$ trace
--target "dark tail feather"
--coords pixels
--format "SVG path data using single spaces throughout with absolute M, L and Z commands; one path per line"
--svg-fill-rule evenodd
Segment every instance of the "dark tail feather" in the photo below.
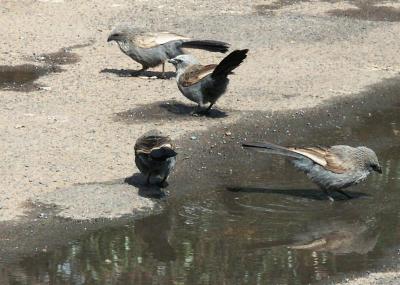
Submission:
M 270 143 L 259 143 L 255 142 L 257 143 L 244 143 L 241 145 L 245 148 L 250 148 L 255 149 L 259 151 L 268 153 L 281 155 L 295 158 L 300 159 L 304 158 L 304 156 L 295 152 L 292 151 L 284 147 Z
M 212 74 L 213 79 L 214 78 L 223 77 L 227 77 L 234 69 L 240 65 L 247 56 L 248 49 L 243 49 L 245 50 L 236 50 L 232 52 L 221 61 L 215 69 Z
M 156 160 L 165 160 L 168 158 L 176 156 L 177 154 L 174 150 L 168 147 L 160 147 L 162 148 L 153 149 L 150 154 L 151 157 Z
M 185 48 L 189 48 L 200 49 L 212 52 L 218 52 L 225 53 L 227 52 L 229 48 L 229 44 L 224 42 L 211 40 L 191 40 L 182 43 L 182 47 Z

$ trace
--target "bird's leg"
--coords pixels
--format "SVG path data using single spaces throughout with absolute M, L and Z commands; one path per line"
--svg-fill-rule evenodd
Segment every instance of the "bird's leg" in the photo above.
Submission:
M 147 177 L 147 181 L 146 179 L 148 186 L 150 183 L 150 181 L 151 173 L 150 171 Z
M 210 103 L 210 104 L 206 110 L 206 111 L 204 112 L 209 113 L 211 109 L 214 104 L 215 103 Z
M 191 114 L 194 116 L 204 115 L 204 114 L 208 113 L 209 109 L 205 109 L 205 104 L 202 102 L 200 102 L 193 113 Z
M 333 197 L 331 196 L 329 191 L 326 189 L 322 189 L 324 193 L 325 193 L 328 198 L 330 202 L 334 202 L 335 201 Z
M 191 113 L 192 116 L 198 117 L 201 113 L 201 106 L 199 103 L 193 110 Z
M 162 71 L 161 78 L 165 78 L 165 62 L 163 62 L 162 65 Z
M 347 198 L 350 199 L 354 198 L 342 190 L 337 189 L 336 192 L 337 192 L 341 194 Z
M 163 179 L 160 181 L 159 186 L 163 188 L 167 186 L 168 185 L 166 181 L 168 177 L 168 175 L 165 175 Z

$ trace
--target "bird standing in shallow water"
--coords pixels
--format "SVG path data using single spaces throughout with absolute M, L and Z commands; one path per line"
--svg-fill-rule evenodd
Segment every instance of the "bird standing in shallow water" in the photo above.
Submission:
M 152 130 L 139 137 L 137 140 L 134 147 L 135 153 L 135 163 L 141 173 L 147 176 L 147 183 L 150 184 L 152 177 L 158 177 L 161 179 L 157 184 L 162 187 L 165 186 L 167 178 L 174 167 L 176 162 L 176 153 L 170 137 L 163 135 L 160 131 Z
M 142 69 L 138 71 L 139 73 L 144 71 L 151 67 L 154 67 L 162 64 L 162 74 L 164 75 L 166 61 L 179 55 L 184 54 L 183 48 L 187 48 L 200 49 L 213 52 L 219 52 L 223 53 L 227 52 L 229 48 L 229 44 L 224 42 L 211 40 L 195 40 L 170 32 L 147 32 L 137 28 L 133 28 L 127 24 L 122 24 L 113 29 L 107 40 L 108 42 L 113 41 L 117 42 L 122 52 L 129 56 L 135 61 L 142 65 Z
M 341 190 L 343 189 L 352 186 L 366 179 L 369 174 L 373 171 L 383 173 L 377 157 L 374 151 L 364 146 L 357 147 L 353 147 L 345 145 L 338 145 L 330 147 L 304 147 L 300 148 L 294 147 L 284 147 L 269 143 L 242 143 L 243 147 L 249 148 L 268 153 L 286 156 L 292 158 L 292 164 L 298 169 L 302 171 L 327 194 L 329 200 L 334 201 L 330 193 L 332 190 L 338 192 L 350 199 L 352 197 Z
M 232 71 L 240 65 L 247 56 L 248 49 L 242 50 L 235 50 L 227 56 L 217 65 L 213 64 L 209 65 L 201 65 L 192 55 L 180 55 L 168 61 L 176 66 L 177 74 L 176 80 L 179 89 L 186 98 L 198 104 L 196 113 L 208 113 L 215 103 L 225 92 L 229 82 L 228 75 L 232 73 Z M 208 107 L 204 106 L 209 103 Z

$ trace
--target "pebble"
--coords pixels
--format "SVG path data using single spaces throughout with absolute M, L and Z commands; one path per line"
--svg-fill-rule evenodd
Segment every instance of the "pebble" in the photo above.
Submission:
M 43 213 L 40 213 L 38 216 L 38 218 L 43 219 L 47 219 L 48 218 L 47 214 Z

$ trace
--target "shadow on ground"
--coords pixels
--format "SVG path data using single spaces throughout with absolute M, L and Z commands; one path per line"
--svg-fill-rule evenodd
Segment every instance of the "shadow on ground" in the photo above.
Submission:
M 158 79 L 164 79 L 168 80 L 175 77 L 175 73 L 173 72 L 165 72 L 164 75 L 160 72 L 154 71 L 145 71 L 125 69 L 113 69 L 105 68 L 100 71 L 100 73 L 107 73 L 114 74 L 120 77 L 147 77 L 152 78 L 156 77 Z
M 149 121 L 167 121 L 179 119 L 184 119 L 188 117 L 192 117 L 192 114 L 196 107 L 192 105 L 187 105 L 180 102 L 173 100 L 169 101 L 165 101 L 152 103 L 151 104 L 141 105 L 135 108 L 122 112 L 116 113 L 114 119 L 119 122 L 123 122 L 128 124 L 133 123 L 144 120 Z M 214 119 L 222 118 L 228 116 L 226 112 L 213 108 L 208 114 L 200 115 L 202 117 Z

